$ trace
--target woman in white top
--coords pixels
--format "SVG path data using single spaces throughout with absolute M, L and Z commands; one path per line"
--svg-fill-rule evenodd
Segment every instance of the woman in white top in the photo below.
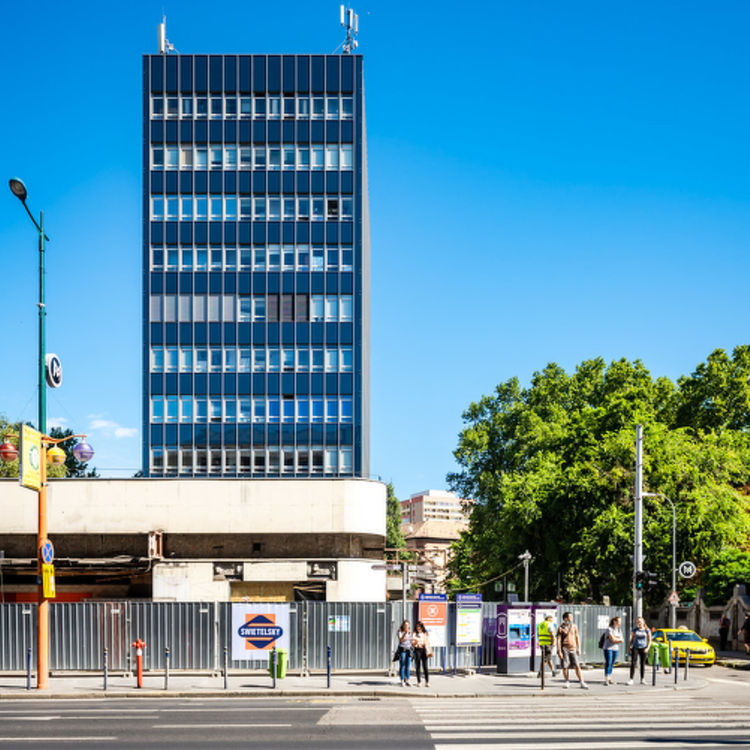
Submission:
M 398 651 L 399 661 L 399 673 L 401 686 L 410 686 L 410 666 L 412 655 L 412 634 L 409 621 L 404 620 L 397 634 L 399 643 Z
M 611 620 L 607 629 L 603 646 L 605 673 L 605 685 L 612 684 L 612 672 L 619 648 L 619 644 L 623 643 L 623 636 L 620 628 L 621 624 L 621 617 L 614 617 Z

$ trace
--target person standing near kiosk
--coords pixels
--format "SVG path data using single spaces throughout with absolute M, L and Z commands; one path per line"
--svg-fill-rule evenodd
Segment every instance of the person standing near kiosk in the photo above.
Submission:
M 539 676 L 541 676 L 541 670 L 543 670 L 545 661 L 549 665 L 552 677 L 556 675 L 552 659 L 552 647 L 555 642 L 556 632 L 552 613 L 546 615 L 545 619 L 540 622 L 537 627 L 537 643 L 542 651 Z
M 570 666 L 574 669 L 582 689 L 588 689 L 588 685 L 584 682 L 579 662 L 579 657 L 581 653 L 580 637 L 578 627 L 573 621 L 572 613 L 565 611 L 557 636 L 557 645 L 558 655 L 561 661 L 564 680 L 564 688 L 569 688 L 569 674 Z

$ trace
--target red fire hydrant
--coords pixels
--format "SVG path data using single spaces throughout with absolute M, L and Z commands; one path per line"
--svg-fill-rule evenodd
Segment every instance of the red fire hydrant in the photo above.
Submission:
M 139 638 L 131 645 L 136 649 L 137 680 L 137 688 L 143 688 L 143 649 L 147 644 Z

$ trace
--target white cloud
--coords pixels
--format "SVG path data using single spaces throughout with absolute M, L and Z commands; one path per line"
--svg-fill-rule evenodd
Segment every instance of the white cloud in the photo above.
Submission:
M 89 427 L 89 431 L 99 431 L 107 437 L 114 437 L 118 439 L 136 437 L 138 434 L 138 429 L 125 427 L 111 420 L 102 419 L 100 415 L 90 415 L 91 419 Z
M 49 417 L 47 420 L 48 427 L 51 429 L 54 427 L 58 427 L 63 429 L 67 427 L 68 423 L 67 419 L 63 417 Z

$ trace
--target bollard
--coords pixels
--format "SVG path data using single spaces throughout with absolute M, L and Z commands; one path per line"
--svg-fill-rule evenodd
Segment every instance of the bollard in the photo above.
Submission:
M 137 679 L 137 688 L 143 688 L 143 648 L 145 647 L 146 643 L 139 638 L 131 645 L 136 649 Z
M 652 686 L 656 686 L 656 678 L 659 665 L 659 650 L 657 647 L 654 651 L 654 656 L 652 670 Z
M 331 685 L 331 646 L 327 646 L 327 688 L 330 689 Z
M 169 647 L 165 647 L 165 682 L 164 689 L 167 690 L 169 689 L 169 682 L 170 660 L 170 651 Z
M 685 651 L 685 664 L 684 681 L 688 680 L 689 671 L 690 651 L 691 650 L 687 649 Z
M 481 643 L 478 647 L 478 655 L 477 674 L 481 674 L 482 660 L 482 646 Z
M 27 685 L 26 689 L 31 691 L 31 675 L 32 653 L 32 648 L 28 646 L 27 651 Z
M 543 691 L 545 688 L 545 674 L 546 670 L 545 667 L 544 654 L 542 651 L 542 659 L 540 668 L 541 684 L 541 690 Z
M 228 649 L 225 645 L 223 652 L 223 672 L 224 690 L 228 689 Z
M 454 643 L 453 651 L 454 671 L 454 676 L 458 675 L 457 674 L 457 647 Z
M 108 688 L 108 649 L 104 647 L 103 656 L 103 663 L 104 667 L 103 672 L 103 688 L 106 692 Z
M 673 651 L 673 657 L 672 659 L 674 676 L 674 680 L 675 686 L 678 681 L 679 663 L 678 654 L 678 650 L 676 647 Z
M 277 649 L 275 645 L 272 649 L 272 686 L 275 691 L 277 684 Z

